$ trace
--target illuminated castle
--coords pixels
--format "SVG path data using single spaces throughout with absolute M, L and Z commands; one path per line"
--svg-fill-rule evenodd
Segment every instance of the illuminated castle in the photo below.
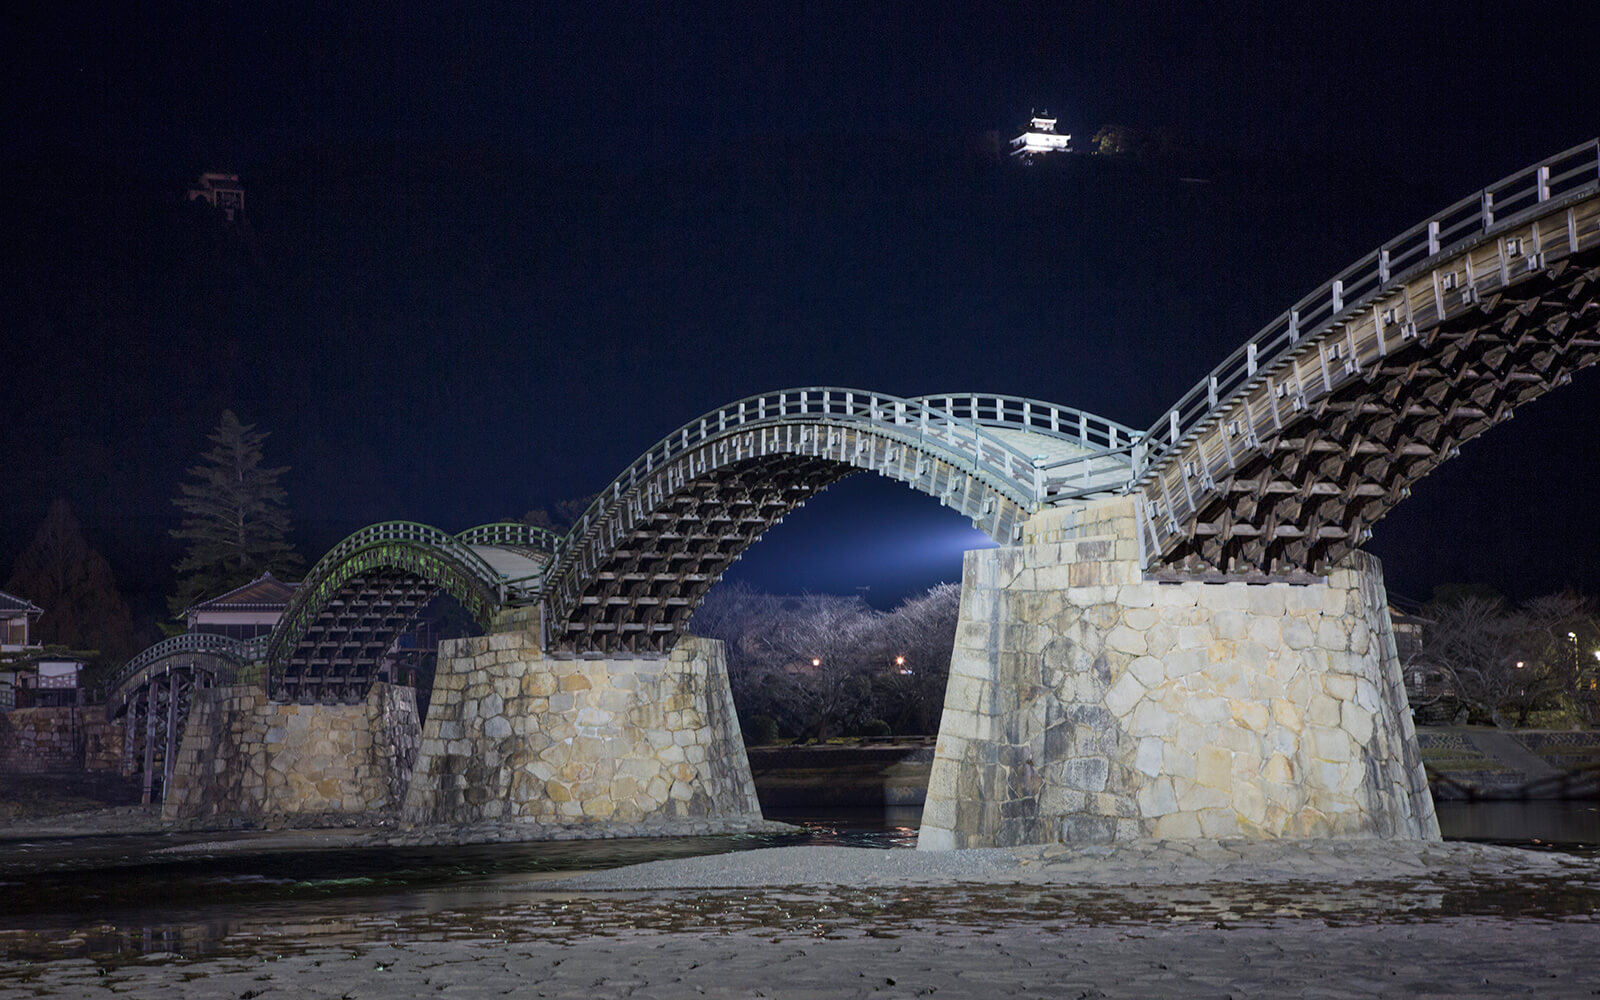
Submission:
M 1024 162 L 1030 161 L 1036 156 L 1059 152 L 1071 152 L 1071 135 L 1056 132 L 1057 118 L 1041 117 L 1036 113 L 1019 136 L 1011 140 L 1011 157 L 1021 157 Z

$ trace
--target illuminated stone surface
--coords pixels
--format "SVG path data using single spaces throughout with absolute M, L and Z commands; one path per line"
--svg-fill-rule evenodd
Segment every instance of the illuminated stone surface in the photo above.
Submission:
M 924 849 L 1194 837 L 1378 837 L 1438 839 L 1439 834 L 1403 689 L 1379 563 L 1358 552 L 1319 584 L 1155 583 L 1142 578 L 1134 502 L 1113 499 L 1077 512 L 1048 512 L 1030 520 L 1020 546 L 967 553 L 959 626 L 921 835 Z
M 355 705 L 305 705 L 270 703 L 260 685 L 240 685 L 198 690 L 188 721 L 162 814 L 166 820 L 287 823 L 375 821 L 394 814 L 406 792 L 416 754 L 419 726 L 413 689 L 379 682 L 373 685 L 365 702 Z
M 537 634 L 508 619 L 506 632 L 442 643 L 432 702 L 403 819 L 418 824 L 536 823 L 557 826 L 577 824 L 646 824 L 690 820 L 759 820 L 760 812 L 730 693 L 722 643 L 690 637 L 679 642 L 669 658 L 548 658 L 540 651 Z

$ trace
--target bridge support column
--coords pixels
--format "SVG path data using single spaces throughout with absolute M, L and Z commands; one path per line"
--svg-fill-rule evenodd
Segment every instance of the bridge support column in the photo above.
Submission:
M 729 688 L 722 643 L 685 636 L 667 659 L 547 659 L 529 622 L 510 614 L 492 635 L 441 642 L 435 682 L 418 761 L 403 816 L 410 823 L 454 825 L 492 823 L 544 826 L 603 825 L 631 836 L 746 829 L 762 820 Z
M 164 820 L 195 819 L 223 824 L 316 825 L 392 820 L 398 811 L 410 777 L 420 729 L 413 690 L 379 682 L 373 685 L 365 702 L 357 705 L 305 705 L 272 703 L 258 683 L 195 690 L 162 813 Z
M 1437 839 L 1439 835 L 1399 669 L 1380 564 L 1359 552 L 1319 584 L 1157 583 L 1142 577 L 1136 501 L 1116 498 L 1076 511 L 1046 511 L 1028 521 L 1021 545 L 966 553 L 957 641 L 918 847 L 932 849 L 1161 838 L 1387 837 Z

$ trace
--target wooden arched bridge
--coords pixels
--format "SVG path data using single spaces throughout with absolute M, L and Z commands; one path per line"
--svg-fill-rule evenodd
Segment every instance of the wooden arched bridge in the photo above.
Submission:
M 135 710 L 133 730 L 179 719 L 152 691 L 179 668 L 196 684 L 257 670 L 276 699 L 310 702 L 358 700 L 394 642 L 433 594 L 445 590 L 483 625 L 507 607 L 539 608 L 544 649 L 554 655 L 658 656 L 668 653 L 706 592 L 735 559 L 783 516 L 842 477 L 864 470 L 898 480 L 959 511 L 1003 546 L 1016 541 L 1033 513 L 1121 493 L 1138 499 L 1142 564 L 1148 572 L 1250 579 L 1318 574 L 1367 539 L 1373 524 L 1409 494 L 1409 487 L 1475 437 L 1600 356 L 1600 147 L 1591 141 L 1526 168 L 1428 218 L 1363 257 L 1258 332 L 1143 431 L 1054 403 L 992 394 L 960 393 L 906 398 L 851 389 L 812 387 L 757 395 L 723 406 L 672 431 L 616 477 L 565 535 L 500 523 L 457 534 L 410 523 L 374 524 L 340 543 L 313 567 L 270 639 L 254 646 L 194 635 L 167 640 L 135 658 L 118 677 L 110 711 Z

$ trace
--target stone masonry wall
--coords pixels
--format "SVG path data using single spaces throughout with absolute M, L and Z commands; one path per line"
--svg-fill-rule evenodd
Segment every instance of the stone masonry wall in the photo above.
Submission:
M 0 767 L 16 773 L 44 773 L 77 769 L 81 765 L 77 744 L 77 717 L 83 710 L 76 707 L 34 707 L 0 713 Z
M 0 770 L 16 773 L 49 773 L 74 770 L 119 771 L 121 764 L 122 721 L 106 721 L 103 706 L 50 706 L 20 709 L 0 713 Z
M 371 821 L 396 816 L 409 782 L 420 731 L 413 688 L 375 683 L 364 704 L 345 706 L 278 704 L 269 701 L 260 685 L 241 685 L 197 690 L 162 813 L 164 819 L 211 820 L 228 823 L 297 823 Z
M 685 636 L 666 659 L 556 659 L 543 656 L 536 633 L 509 621 L 494 635 L 441 642 L 435 685 L 415 775 L 403 815 L 408 822 L 428 824 L 525 823 L 561 826 L 584 824 L 634 825 L 639 832 L 666 831 L 687 820 L 759 821 L 760 813 L 729 689 L 722 643 Z
M 930 849 L 1142 838 L 1374 836 L 1437 839 L 1439 835 L 1404 692 L 1378 561 L 1359 553 L 1322 584 L 1158 583 L 1142 579 L 1135 501 L 1118 499 L 1073 512 L 1046 512 L 1030 520 L 1020 545 L 967 553 L 956 643 L 919 846 Z
M 83 769 L 87 771 L 120 773 L 123 765 L 124 719 L 108 720 L 104 718 L 103 706 L 98 706 L 85 713 L 86 717 L 80 719 L 83 735 Z

